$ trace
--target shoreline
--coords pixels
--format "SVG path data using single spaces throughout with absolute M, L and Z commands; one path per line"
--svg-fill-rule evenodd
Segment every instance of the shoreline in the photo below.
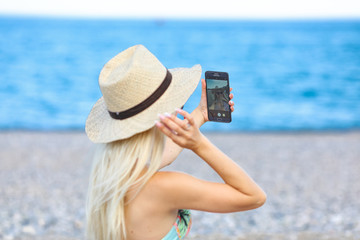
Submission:
M 278 130 L 240 131 L 220 131 L 208 130 L 200 129 L 203 134 L 207 136 L 230 136 L 234 135 L 239 136 L 299 136 L 303 135 L 312 136 L 326 136 L 355 135 L 360 135 L 360 129 L 355 128 L 353 129 L 342 130 L 340 129 L 318 130 Z M 85 129 L 60 129 L 56 130 L 26 129 L 0 129 L 0 136 L 7 135 L 17 135 L 22 134 L 26 135 L 30 134 L 39 135 L 49 135 L 53 134 L 58 135 L 83 135 L 83 137 L 87 138 L 85 131 Z
M 349 132 L 273 133 L 204 133 L 212 142 L 242 166 L 267 193 L 268 199 L 263 207 L 251 211 L 227 214 L 218 214 L 193 211 L 193 226 L 187 239 L 241 240 L 246 239 L 360 239 L 360 217 L 358 213 L 360 206 L 358 199 L 360 192 L 360 131 Z M 74 131 L 41 132 L 37 131 L 1 131 L 0 136 L 0 190 L 1 188 L 0 209 L 0 239 L 83 239 L 84 223 L 84 206 L 92 155 L 95 145 L 88 140 L 84 132 Z M 213 181 L 222 181 L 209 167 L 190 151 L 184 150 L 176 161 L 165 169 L 186 172 L 200 178 Z

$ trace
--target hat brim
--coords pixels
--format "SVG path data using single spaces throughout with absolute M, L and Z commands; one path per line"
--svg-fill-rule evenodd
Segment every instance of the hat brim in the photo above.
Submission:
M 147 130 L 154 126 L 159 114 L 174 112 L 175 108 L 179 108 L 185 104 L 185 103 L 195 90 L 199 82 L 201 75 L 201 65 L 196 65 L 191 68 L 182 68 L 168 69 L 172 75 L 172 81 L 168 88 L 159 99 L 145 110 L 129 118 L 122 120 L 113 119 L 108 112 L 103 96 L 98 100 L 93 107 L 87 119 L 85 129 L 86 133 L 91 141 L 98 143 L 105 143 L 128 138 L 136 134 Z

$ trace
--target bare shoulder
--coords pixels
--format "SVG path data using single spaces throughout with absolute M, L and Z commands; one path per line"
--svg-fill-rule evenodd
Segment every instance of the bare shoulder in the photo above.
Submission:
M 177 194 L 181 192 L 181 189 L 178 189 L 178 183 L 186 181 L 186 179 L 191 176 L 183 173 L 166 171 L 162 171 L 160 172 L 156 172 L 148 181 L 143 188 L 138 196 L 139 199 L 145 199 L 148 205 L 151 201 L 151 203 L 156 206 L 161 206 L 162 211 L 168 212 L 178 208 L 173 205 L 173 199 Z
M 181 193 L 190 186 L 195 184 L 200 180 L 188 174 L 179 172 L 165 171 L 160 171 L 155 174 L 149 181 L 146 188 L 154 194 L 158 195 L 162 199 L 168 199 L 172 197 Z
M 148 192 L 157 197 L 158 201 L 162 202 L 163 206 L 169 209 L 179 209 L 181 208 L 196 209 L 198 208 L 192 204 L 200 200 L 199 195 L 203 194 L 207 195 L 207 190 L 210 186 L 217 185 L 217 183 L 211 183 L 197 178 L 185 173 L 177 172 L 165 171 L 161 171 L 156 173 L 150 180 L 147 187 Z
M 178 189 L 179 184 L 181 185 L 185 184 L 190 181 L 195 179 L 192 176 L 184 173 L 179 172 L 165 171 L 162 171 L 155 173 L 153 177 L 149 180 L 148 184 L 148 188 L 154 191 L 159 192 L 169 193 L 172 189 Z

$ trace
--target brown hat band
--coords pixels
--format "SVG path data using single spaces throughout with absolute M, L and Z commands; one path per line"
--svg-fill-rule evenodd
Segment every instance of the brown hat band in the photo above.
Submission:
M 169 86 L 171 82 L 172 78 L 172 77 L 171 73 L 167 70 L 167 74 L 166 74 L 165 78 L 161 84 L 150 96 L 140 103 L 133 107 L 127 110 L 120 112 L 114 112 L 108 111 L 110 115 L 113 119 L 122 120 L 133 116 L 141 112 L 153 104 L 158 99 L 162 96 Z

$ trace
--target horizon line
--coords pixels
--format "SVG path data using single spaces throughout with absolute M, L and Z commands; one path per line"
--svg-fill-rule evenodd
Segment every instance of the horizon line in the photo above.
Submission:
M 86 20 L 144 20 L 165 21 L 178 20 L 201 21 L 229 21 L 233 20 L 246 21 L 335 21 L 339 20 L 348 21 L 353 21 L 360 20 L 360 16 L 296 16 L 292 17 L 286 16 L 266 16 L 262 17 L 254 16 L 241 16 L 235 17 L 227 16 L 218 16 L 212 17 L 200 16 L 196 17 L 188 16 L 171 16 L 173 17 L 165 16 L 138 16 L 134 15 L 132 16 L 100 15 L 84 15 L 62 14 L 47 14 L 39 13 L 41 14 L 33 13 L 4 13 L 0 12 L 0 17 L 31 18 L 63 19 Z

